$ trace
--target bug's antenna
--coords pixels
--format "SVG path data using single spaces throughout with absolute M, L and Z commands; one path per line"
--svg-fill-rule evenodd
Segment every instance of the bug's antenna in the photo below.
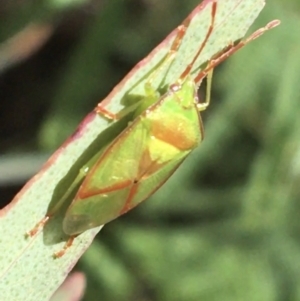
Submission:
M 244 40 L 240 41 L 239 43 L 230 45 L 218 54 L 212 59 L 208 61 L 207 66 L 201 71 L 198 74 L 195 78 L 195 83 L 199 83 L 207 76 L 209 72 L 238 50 L 240 49 L 252 41 L 259 37 L 267 31 L 279 25 L 281 21 L 277 20 L 274 20 L 270 22 L 265 26 L 257 30 Z

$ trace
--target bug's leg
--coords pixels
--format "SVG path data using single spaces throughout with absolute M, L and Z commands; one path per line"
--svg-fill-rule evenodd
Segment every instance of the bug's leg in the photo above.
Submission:
M 211 97 L 212 78 L 213 74 L 213 69 L 212 69 L 207 73 L 206 84 L 206 94 L 205 101 L 203 102 L 198 102 L 197 104 L 197 108 L 199 112 L 206 110 L 207 107 L 209 106 Z
M 187 17 L 182 24 L 177 27 L 177 34 L 168 52 L 154 68 L 154 69 L 150 74 L 146 82 L 144 87 L 146 96 L 151 97 L 157 98 L 157 93 L 152 84 L 156 77 L 161 73 L 162 73 L 165 68 L 170 65 L 175 58 L 182 41 L 187 29 L 189 26 L 191 19 L 190 17 Z M 103 106 L 99 103 L 94 111 L 99 114 L 110 120 L 118 120 L 126 114 L 118 113 L 116 114 L 108 110 Z
M 216 13 L 217 9 L 217 3 L 215 0 L 212 4 L 211 19 L 210 25 L 207 32 L 205 37 L 200 46 L 200 47 L 197 52 L 193 59 L 188 65 L 184 71 L 181 75 L 179 79 L 179 81 L 183 81 L 191 72 L 194 65 L 196 61 L 202 52 L 212 33 L 214 28 L 215 22 Z M 196 83 L 198 82 L 196 81 L 195 81 Z
M 211 86 L 213 69 L 238 50 L 240 49 L 250 42 L 254 40 L 263 34 L 268 30 L 273 28 L 279 25 L 279 21 L 275 20 L 270 22 L 264 27 L 259 29 L 252 34 L 244 40 L 242 40 L 236 44 L 233 43 L 227 47 L 208 62 L 207 66 L 201 71 L 197 75 L 194 80 L 198 86 L 206 76 L 207 77 L 206 96 L 206 100 L 202 103 L 198 103 L 197 106 L 198 110 L 201 111 L 205 110 L 209 106 L 211 93 Z
M 155 78 L 162 72 L 164 68 L 170 64 L 175 58 L 176 54 L 190 22 L 190 18 L 187 18 L 181 25 L 177 27 L 178 32 L 170 49 L 163 59 L 159 62 L 155 69 L 150 75 L 145 84 L 145 94 L 150 97 L 156 97 L 157 93 L 155 89 L 152 87 L 152 83 Z M 119 120 L 124 114 L 116 114 L 108 110 L 99 103 L 95 110 L 97 114 L 99 114 L 110 120 Z
M 63 248 L 59 251 L 54 253 L 53 256 L 55 259 L 60 258 L 65 254 L 67 250 L 71 247 L 76 236 L 70 236 L 68 240 L 65 244 Z
M 151 95 L 156 96 L 156 90 L 154 89 L 152 84 L 155 79 L 158 75 L 158 74 L 162 73 L 163 69 L 170 65 L 175 58 L 179 48 L 191 21 L 191 18 L 187 17 L 182 24 L 177 27 L 177 34 L 168 52 L 155 69 L 150 75 L 145 84 L 145 89 L 146 95 L 153 96 Z

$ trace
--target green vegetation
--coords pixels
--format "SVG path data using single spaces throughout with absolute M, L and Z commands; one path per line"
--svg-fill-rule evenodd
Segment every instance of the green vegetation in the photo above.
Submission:
M 165 185 L 150 199 L 128 214 L 105 226 L 76 268 L 85 272 L 88 280 L 85 301 L 111 300 L 196 301 L 247 301 L 300 300 L 300 243 L 299 238 L 300 182 L 300 85 L 300 42 L 298 30 L 300 26 L 299 3 L 295 0 L 284 1 L 269 1 L 253 28 L 257 28 L 275 18 L 282 20 L 281 26 L 269 32 L 233 56 L 215 71 L 211 107 L 204 113 L 205 139 L 203 143 Z M 48 21 L 58 26 L 55 35 L 35 56 L 10 68 L 8 64 L 2 72 L 1 88 L 5 102 L 2 109 L 0 144 L 6 154 L 18 151 L 35 152 L 54 151 L 74 130 L 79 122 L 114 86 L 131 67 L 142 58 L 197 5 L 197 1 L 143 1 L 133 0 L 93 2 L 47 0 L 38 4 L 8 5 L 2 12 L 5 17 L 0 19 L 0 37 L 3 41 L 30 20 Z M 21 122 L 11 124 L 12 117 L 5 117 L 13 110 Z M 17 86 L 8 90 L 4 80 Z M 31 101 L 30 106 L 24 104 L 24 96 Z M 14 104 L 19 110 L 15 110 L 8 104 Z

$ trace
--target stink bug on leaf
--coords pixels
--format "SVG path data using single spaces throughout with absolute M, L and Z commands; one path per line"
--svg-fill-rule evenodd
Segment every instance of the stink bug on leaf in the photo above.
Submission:
M 145 96 L 123 112 L 117 115 L 107 110 L 99 104 L 96 108 L 97 113 L 111 119 L 117 120 L 123 118 L 125 114 L 131 113 L 131 119 L 126 129 L 120 129 L 119 133 L 105 149 L 101 149 L 92 159 L 79 170 L 77 177 L 65 194 L 49 211 L 46 217 L 27 234 L 32 237 L 64 204 L 67 197 L 76 189 L 79 189 L 67 210 L 63 222 L 63 229 L 70 237 L 63 250 L 56 253 L 56 257 L 62 256 L 71 245 L 74 237 L 87 230 L 107 223 L 130 210 L 154 193 L 173 173 L 184 160 L 203 140 L 203 124 L 199 113 L 208 107 L 210 100 L 211 76 L 214 68 L 235 52 L 270 29 L 278 25 L 280 21 L 272 21 L 246 39 L 232 44 L 209 60 L 196 75 L 192 76 L 192 68 L 210 38 L 214 28 L 217 5 L 215 0 L 211 6 L 211 21 L 206 35 L 201 42 L 198 50 L 194 57 L 177 80 L 169 86 L 167 92 L 161 95 L 152 87 L 151 83 L 164 66 L 176 59 L 176 54 L 190 22 L 189 17 L 184 23 L 178 27 L 178 33 L 168 53 L 160 65 L 156 67 L 150 75 L 145 85 Z M 197 92 L 202 80 L 207 77 L 206 101 L 202 102 L 198 99 Z

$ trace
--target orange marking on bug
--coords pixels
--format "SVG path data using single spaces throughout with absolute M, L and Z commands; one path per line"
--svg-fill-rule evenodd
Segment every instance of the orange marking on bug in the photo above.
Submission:
M 120 212 L 120 215 L 124 214 L 134 207 L 132 205 L 132 200 L 138 188 L 138 183 L 133 183 L 132 188 L 131 188 L 127 199 L 126 200 L 126 201 L 123 207 Z
M 92 196 L 100 194 L 106 194 L 117 190 L 121 190 L 125 188 L 130 186 L 132 182 L 133 181 L 129 179 L 120 183 L 121 182 L 112 185 L 104 189 L 90 188 L 86 192 L 83 188 L 80 192 L 79 197 L 82 198 L 82 202 L 85 198 L 93 197 Z
M 121 211 L 120 210 L 120 215 L 125 213 L 134 207 L 132 204 L 132 201 L 140 185 L 140 181 L 150 176 L 160 169 L 165 163 L 164 164 L 160 164 L 155 161 L 152 160 L 148 149 L 146 149 L 143 153 L 142 157 L 140 161 L 139 166 L 138 173 L 136 177 L 132 182 L 132 186 L 130 190 L 129 194 L 123 207 Z
M 193 131 L 189 131 L 189 125 L 183 117 L 178 123 L 178 119 L 180 119 L 180 116 L 176 116 L 176 119 L 164 120 L 163 124 L 160 120 L 154 120 L 151 126 L 151 134 L 160 140 L 172 145 L 180 150 L 187 150 L 194 146 L 196 137 L 191 134 Z

